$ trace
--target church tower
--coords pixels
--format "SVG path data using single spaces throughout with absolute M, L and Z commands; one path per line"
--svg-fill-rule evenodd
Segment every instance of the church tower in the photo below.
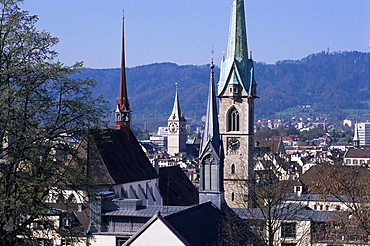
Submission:
M 225 203 L 224 199 L 223 176 L 223 162 L 224 154 L 219 132 L 218 115 L 214 85 L 214 65 L 212 60 L 211 66 L 209 92 L 208 97 L 206 117 L 205 128 L 200 147 L 199 155 L 200 163 L 200 176 L 199 199 L 200 203 L 204 203 L 210 201 L 219 208 Z
M 360 147 L 360 140 L 358 131 L 358 127 L 357 120 L 355 124 L 355 129 L 353 141 L 353 146 L 355 149 L 359 149 Z
M 168 146 L 167 150 L 168 154 L 173 155 L 177 154 L 178 153 L 186 151 L 186 121 L 181 111 L 178 96 L 177 88 L 176 86 L 176 91 L 173 109 L 171 114 L 168 120 L 168 139 L 167 146 Z
M 125 67 L 125 57 L 124 34 L 124 17 L 122 17 L 122 49 L 121 62 L 120 81 L 119 94 L 117 100 L 115 114 L 116 129 L 118 129 L 122 131 L 126 137 L 127 138 L 129 138 L 130 134 L 130 112 L 131 112 L 127 94 L 126 78 Z
M 222 59 L 220 71 L 220 78 L 218 86 L 218 96 L 220 100 L 220 131 L 225 155 L 224 164 L 224 179 L 225 197 L 226 201 L 230 207 L 237 207 L 249 202 L 248 197 L 249 192 L 248 184 L 253 184 L 253 178 L 254 160 L 253 156 L 254 142 L 254 101 L 257 97 L 256 92 L 256 83 L 254 77 L 254 65 L 251 57 L 248 57 L 248 53 L 246 29 L 245 19 L 244 4 L 244 0 L 232 0 L 232 5 L 229 31 L 227 56 Z

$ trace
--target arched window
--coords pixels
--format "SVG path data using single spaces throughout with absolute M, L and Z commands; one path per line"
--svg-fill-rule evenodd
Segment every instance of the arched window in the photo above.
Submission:
M 234 107 L 229 111 L 228 116 L 228 131 L 239 131 L 239 113 L 235 107 Z
M 235 164 L 232 164 L 231 167 L 231 174 L 235 174 Z

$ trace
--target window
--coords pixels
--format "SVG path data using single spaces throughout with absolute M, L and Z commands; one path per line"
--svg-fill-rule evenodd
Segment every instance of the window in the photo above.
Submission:
M 357 165 L 358 164 L 358 160 L 354 159 L 353 162 L 354 165 Z
M 281 223 L 281 237 L 284 238 L 295 238 L 296 236 L 296 223 L 294 222 L 285 222 Z
M 234 193 L 232 193 L 231 196 L 231 200 L 234 201 Z
M 347 159 L 346 162 L 347 165 L 350 165 L 351 164 L 351 160 L 349 159 Z
M 365 160 L 360 160 L 360 164 L 362 165 L 365 164 Z
M 116 238 L 116 246 L 120 246 L 124 245 L 124 243 L 129 239 L 125 238 Z
M 228 115 L 228 131 L 239 131 L 239 113 L 234 106 L 229 112 Z
M 60 227 L 63 229 L 69 229 L 70 227 L 70 221 L 69 217 L 64 217 L 61 219 L 61 223 Z
M 231 166 L 231 174 L 235 174 L 235 166 L 233 163 Z
M 302 187 L 300 186 L 296 186 L 294 187 L 295 189 L 295 193 L 301 193 L 302 191 Z

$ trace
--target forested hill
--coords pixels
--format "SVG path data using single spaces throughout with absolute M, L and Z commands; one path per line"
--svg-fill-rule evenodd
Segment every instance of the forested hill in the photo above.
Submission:
M 256 100 L 256 118 L 276 117 L 304 113 L 299 105 L 310 105 L 309 111 L 310 117 L 345 117 L 348 112 L 360 114 L 370 108 L 370 53 L 353 52 L 329 53 L 323 53 L 313 54 L 300 60 L 290 60 L 280 61 L 275 64 L 256 63 L 255 68 L 257 85 L 257 93 L 260 98 Z M 133 112 L 133 122 L 140 127 L 146 121 L 151 130 L 160 125 L 165 125 L 173 106 L 173 102 L 175 94 L 175 83 L 177 83 L 181 108 L 184 115 L 190 123 L 200 122 L 201 117 L 205 114 L 210 70 L 208 65 L 197 66 L 189 65 L 181 66 L 171 63 L 158 63 L 126 69 L 128 91 Z M 80 76 L 92 78 L 98 81 L 98 85 L 94 92 L 104 95 L 105 99 L 111 101 L 110 107 L 114 110 L 115 100 L 118 95 L 119 77 L 119 68 L 115 69 L 85 69 Z M 219 77 L 219 68 L 215 67 L 215 82 Z

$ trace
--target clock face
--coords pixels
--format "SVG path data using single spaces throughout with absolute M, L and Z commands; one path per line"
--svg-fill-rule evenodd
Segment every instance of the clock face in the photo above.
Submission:
M 178 127 L 177 123 L 173 122 L 169 124 L 168 131 L 171 133 L 176 133 L 178 131 Z
M 181 134 L 182 133 L 186 133 L 186 126 L 185 122 L 180 122 L 179 129 Z
M 228 141 L 228 148 L 231 150 L 235 150 L 239 149 L 240 145 L 240 142 L 238 138 L 229 138 Z

